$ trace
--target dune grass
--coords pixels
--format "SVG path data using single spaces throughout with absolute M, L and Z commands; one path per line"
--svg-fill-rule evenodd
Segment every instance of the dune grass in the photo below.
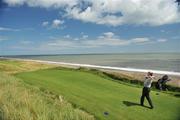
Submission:
M 29 71 L 33 71 L 37 70 L 42 69 L 52 68 L 56 66 L 54 65 L 46 64 L 35 62 L 25 61 L 21 61 L 6 59 L 0 59 L 0 71 L 2 71 L 9 74 L 13 74 L 21 72 Z
M 5 74 L 1 72 L 0 75 L 0 119 L 3 120 L 94 120 L 94 117 L 81 110 L 73 108 L 73 106 L 65 100 L 64 100 L 62 96 L 56 95 L 56 96 L 47 92 L 46 93 L 42 92 L 37 88 L 30 86 L 26 85 L 23 83 L 18 79 L 12 76 Z
M 86 112 L 82 110 L 74 108 L 71 103 L 67 102 L 60 94 L 54 94 L 51 92 L 47 90 L 43 91 L 37 87 L 26 84 L 20 79 L 19 79 L 12 74 L 26 71 L 34 71 L 40 69 L 52 68 L 55 65 L 49 65 L 32 62 L 23 61 L 7 60 L 1 59 L 0 62 L 0 120 L 94 120 L 94 116 L 89 114 Z
M 156 91 L 152 91 L 151 94 L 155 109 L 152 110 L 146 107 L 139 106 L 139 99 L 141 95 L 141 88 L 126 85 L 115 82 L 110 80 L 105 77 L 90 73 L 82 71 L 67 69 L 57 68 L 53 68 L 55 69 L 37 70 L 39 71 L 19 73 L 15 75 L 22 79 L 27 83 L 38 87 L 43 90 L 48 90 L 56 94 L 63 95 L 65 99 L 72 103 L 76 107 L 84 110 L 94 115 L 95 115 L 96 119 L 101 120 L 145 120 L 143 119 L 149 120 L 153 119 L 154 120 L 179 120 L 180 118 L 179 109 L 180 111 L 180 98 L 178 98 L 168 94 L 160 93 Z M 148 105 L 147 102 L 144 104 Z

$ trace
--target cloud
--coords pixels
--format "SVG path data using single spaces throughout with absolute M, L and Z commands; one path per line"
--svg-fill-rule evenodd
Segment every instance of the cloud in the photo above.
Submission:
M 0 37 L 0 42 L 3 41 L 8 40 L 7 37 L 1 36 Z
M 4 27 L 0 27 L 0 31 L 21 31 L 18 29 L 16 29 Z
M 131 39 L 122 39 L 118 36 L 116 35 L 112 32 L 104 32 L 106 33 L 102 33 L 99 37 L 98 35 L 95 39 L 90 39 L 89 37 L 85 37 L 87 39 L 84 39 L 84 37 L 76 38 L 73 38 L 68 35 L 67 35 L 62 38 L 51 39 L 51 40 L 47 42 L 42 44 L 43 47 L 51 49 L 62 49 L 79 48 L 92 48 L 97 47 L 112 46 L 110 47 L 116 46 L 120 46 L 137 45 L 142 45 L 146 44 L 157 43 L 146 37 L 133 38 Z
M 42 26 L 44 27 L 48 27 L 49 29 L 54 28 L 58 29 L 61 28 L 63 29 L 65 26 L 61 26 L 64 24 L 64 20 L 54 19 L 52 22 L 52 23 L 48 21 L 46 21 L 42 22 Z
M 99 24 L 103 24 L 113 26 L 117 26 L 125 24 L 142 25 L 156 26 L 168 24 L 179 23 L 180 21 L 180 13 L 178 9 L 178 4 L 173 0 L 3 0 L 10 5 L 21 5 L 25 4 L 31 7 L 57 8 L 59 8 L 65 10 L 64 16 L 65 16 L 71 19 L 75 19 L 80 20 L 84 22 L 89 22 Z
M 48 26 L 49 22 L 48 21 L 44 21 L 42 24 L 43 28 L 44 27 Z
M 90 36 L 87 35 L 84 35 L 83 34 L 82 39 L 86 39 Z
M 171 39 L 176 40 L 180 40 L 180 36 L 176 35 L 178 36 L 172 36 Z
M 32 41 L 24 40 L 19 42 L 21 43 L 20 44 L 24 45 L 28 45 L 34 43 Z
M 158 39 L 157 42 L 167 42 L 167 39 Z
M 67 39 L 71 38 L 72 37 L 68 34 L 63 37 Z
M 150 39 L 145 37 L 141 38 L 134 38 L 127 40 L 129 39 L 122 39 L 118 36 L 116 35 L 112 32 L 108 32 L 104 33 L 102 35 L 98 36 L 96 40 L 91 40 L 85 41 L 85 44 L 87 44 L 91 46 L 97 46 L 95 47 L 104 46 L 124 46 L 133 44 L 135 45 L 142 44 L 146 44 L 150 43 L 151 40 Z
M 62 20 L 55 19 L 54 21 L 53 19 L 52 26 L 54 28 L 59 28 L 60 26 L 60 25 L 64 24 L 64 21 Z
M 148 38 L 135 38 L 131 40 L 132 43 L 136 43 L 140 44 L 149 43 L 150 41 L 150 39 Z
M 110 32 L 105 32 L 107 33 L 103 33 L 104 36 L 110 38 L 114 37 L 114 33 Z
M 20 41 L 16 46 L 12 46 L 13 49 L 23 50 L 27 50 L 27 51 L 31 50 L 32 51 L 52 51 L 65 50 L 69 50 L 88 49 L 96 49 L 106 47 L 112 47 L 137 46 L 142 46 L 152 44 L 160 44 L 162 40 L 153 38 L 143 37 L 139 37 L 127 39 L 123 39 L 119 36 L 112 32 L 107 32 L 103 33 L 93 39 L 90 37 L 89 37 L 85 39 L 81 36 L 77 38 L 78 37 L 73 37 L 67 34 L 67 35 L 60 37 L 49 36 L 49 40 L 48 40 L 36 43 L 29 41 Z M 81 33 L 80 35 L 82 35 Z M 109 34 L 110 33 L 112 34 Z
M 98 24 L 103 24 L 115 26 L 125 24 L 146 25 L 155 26 L 180 22 L 180 14 L 178 11 L 177 3 L 171 0 L 97 0 L 87 0 L 89 3 L 86 8 L 86 9 L 83 8 L 78 6 L 68 10 L 68 16 L 71 18 L 80 20 L 86 22 L 90 22 Z
M 47 43 L 48 46 L 59 47 L 69 47 L 69 46 L 73 47 L 74 45 L 74 43 L 70 41 L 60 40 L 58 40 L 54 42 Z
M 67 5 L 72 7 L 72 6 L 76 5 L 79 0 L 3 0 L 4 2 L 9 4 L 10 6 L 23 5 L 25 4 L 31 7 L 41 7 L 48 8 L 52 7 L 57 8 L 63 7 Z
M 75 41 L 79 41 L 81 39 L 77 38 L 72 39 Z

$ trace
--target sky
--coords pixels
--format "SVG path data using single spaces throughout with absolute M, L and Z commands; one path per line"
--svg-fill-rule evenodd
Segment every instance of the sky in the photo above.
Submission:
M 77 54 L 100 53 L 135 53 L 158 52 L 180 52 L 180 5 L 174 0 L 0 0 L 0 55 L 23 55 L 46 54 Z

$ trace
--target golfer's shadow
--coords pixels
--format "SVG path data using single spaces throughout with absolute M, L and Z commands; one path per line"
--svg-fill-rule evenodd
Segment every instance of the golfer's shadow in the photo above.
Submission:
M 123 105 L 124 104 L 129 107 L 134 106 L 140 106 L 140 104 L 138 103 L 136 103 L 128 101 L 123 101 Z
M 136 103 L 128 101 L 123 101 L 123 105 L 124 103 L 127 107 L 136 106 L 141 106 L 142 108 L 142 106 L 138 103 Z M 148 108 L 150 107 L 144 106 L 143 107 Z

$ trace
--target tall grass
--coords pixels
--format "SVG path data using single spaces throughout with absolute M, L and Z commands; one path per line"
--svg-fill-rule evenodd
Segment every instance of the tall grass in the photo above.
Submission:
M 43 92 L 37 88 L 30 86 L 26 85 L 22 82 L 16 78 L 10 75 L 0 72 L 0 120 L 93 120 L 94 118 L 93 116 L 79 109 L 76 109 L 72 107 L 72 105 L 65 100 L 60 96 L 56 96 L 51 93 L 47 92 Z
M 37 70 L 42 69 L 52 68 L 56 66 L 57 65 L 38 63 L 39 62 L 24 61 L 10 60 L 4 59 L 0 59 L 0 71 L 2 71 L 9 74 L 13 74 L 21 72 L 33 71 Z

